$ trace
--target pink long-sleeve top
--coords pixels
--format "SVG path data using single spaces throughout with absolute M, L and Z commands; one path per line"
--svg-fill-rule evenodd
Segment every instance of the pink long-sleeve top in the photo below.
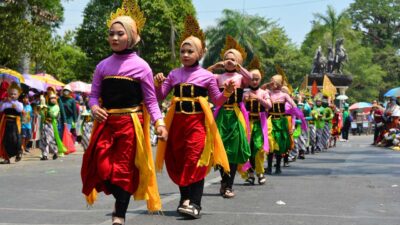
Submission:
M 154 87 L 153 74 L 151 69 L 147 63 L 134 52 L 134 53 L 120 55 L 114 54 L 107 58 L 101 61 L 96 67 L 92 83 L 92 87 L 89 102 L 90 108 L 94 105 L 99 105 L 99 98 L 101 94 L 102 88 L 102 80 L 107 76 L 119 76 L 132 78 L 140 82 L 144 104 L 148 110 L 151 117 L 152 123 L 162 118 L 162 115 L 159 108 L 156 96 Z
M 243 100 L 250 97 L 250 93 L 252 93 L 256 95 L 258 100 L 263 107 L 268 110 L 268 109 L 272 107 L 271 105 L 271 101 L 267 100 L 269 96 L 269 93 L 267 91 L 260 89 L 259 89 L 255 91 L 251 90 L 248 91 L 243 94 Z
M 215 105 L 222 105 L 227 99 L 219 89 L 215 78 L 213 74 L 207 70 L 198 65 L 194 67 L 183 67 L 175 69 L 171 71 L 166 79 L 161 86 L 156 89 L 157 96 L 159 100 L 163 100 L 169 93 L 173 87 L 179 84 L 184 83 L 190 84 L 208 89 L 208 94 Z
M 238 74 L 238 72 L 226 72 L 220 75 L 215 75 L 217 79 L 217 81 L 219 88 L 224 88 L 224 84 L 227 84 L 230 80 L 234 80 L 235 82 L 235 87 L 238 88 L 247 88 L 252 78 L 252 74 L 244 68 L 240 66 L 240 70 Z

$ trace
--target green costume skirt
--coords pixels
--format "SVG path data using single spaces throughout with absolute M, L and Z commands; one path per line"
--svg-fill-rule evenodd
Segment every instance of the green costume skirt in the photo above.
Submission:
M 287 153 L 290 148 L 290 139 L 288 127 L 288 118 L 286 117 L 283 117 L 275 119 L 271 119 L 272 125 L 272 135 L 275 140 L 276 143 L 278 143 L 279 149 L 273 149 L 273 152 L 277 154 L 283 154 Z
M 251 157 L 255 157 L 256 155 L 260 150 L 263 151 L 264 141 L 263 131 L 262 129 L 260 120 L 255 120 L 250 122 L 251 132 L 251 138 L 250 142 L 251 152 Z
M 229 163 L 238 164 L 242 164 L 246 162 L 249 158 L 251 153 L 249 145 L 247 139 L 245 129 L 239 121 L 238 117 L 236 116 L 235 111 L 231 110 L 226 110 L 223 108 L 221 108 L 216 119 L 217 126 L 221 136 L 227 155 Z

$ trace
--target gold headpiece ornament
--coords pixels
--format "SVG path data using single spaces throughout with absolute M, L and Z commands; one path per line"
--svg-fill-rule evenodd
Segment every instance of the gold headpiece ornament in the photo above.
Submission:
M 12 82 L 10 86 L 8 87 L 7 91 L 11 91 L 13 89 L 17 90 L 19 95 L 20 94 L 22 93 L 22 89 L 21 88 L 16 82 Z
M 110 28 L 112 24 L 111 24 L 113 20 L 120 16 L 129 16 L 135 21 L 137 28 L 139 34 L 140 32 L 144 26 L 146 19 L 143 12 L 141 11 L 139 6 L 136 0 L 123 0 L 122 5 L 119 9 L 118 7 L 117 12 L 111 13 L 110 17 L 107 21 L 107 26 Z
M 247 58 L 247 54 L 245 50 L 232 36 L 228 35 L 227 35 L 224 48 L 221 52 L 221 58 L 223 59 L 225 55 L 225 54 L 228 50 L 233 49 L 237 50 L 241 55 L 243 62 Z
M 283 69 L 277 64 L 276 63 L 275 68 L 278 73 L 278 74 L 282 75 L 283 81 L 283 86 L 287 86 L 289 91 L 289 94 L 292 94 L 293 93 L 293 89 L 289 82 L 287 77 Z
M 181 36 L 181 40 L 180 43 L 184 42 L 188 37 L 193 36 L 198 38 L 199 39 L 200 39 L 202 46 L 203 49 L 205 49 L 205 35 L 201 29 L 200 28 L 198 21 L 191 15 L 187 15 L 185 19 L 184 28 L 183 32 Z
M 261 67 L 261 64 L 258 57 L 256 56 L 254 56 L 248 67 L 248 69 L 249 71 L 254 70 L 259 70 L 261 77 L 265 76 L 264 75 L 264 72 Z

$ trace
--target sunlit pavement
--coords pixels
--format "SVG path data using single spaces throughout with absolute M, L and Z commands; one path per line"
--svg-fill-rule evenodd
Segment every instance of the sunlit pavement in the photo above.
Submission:
M 163 201 L 163 215 L 148 215 L 145 202 L 132 201 L 128 210 L 126 224 L 148 225 L 153 224 L 213 224 L 220 225 L 258 224 L 289 225 L 294 224 L 343 225 L 352 224 L 400 225 L 400 152 L 370 146 L 372 136 L 350 136 L 350 142 L 338 142 L 337 147 L 315 155 L 306 155 L 306 160 L 299 160 L 290 164 L 290 168 L 284 168 L 281 176 L 269 176 L 265 186 L 256 185 L 252 186 L 244 185 L 244 181 L 237 175 L 234 187 L 237 196 L 233 199 L 224 199 L 219 196 L 219 173 L 213 172 L 208 176 L 202 204 L 202 218 L 197 220 L 187 220 L 175 213 L 179 198 L 178 189 L 169 179 L 166 172 L 158 176 L 160 193 Z M 81 187 L 80 172 L 82 151 L 54 160 L 40 161 L 40 152 L 36 150 L 25 156 L 21 162 L 8 165 L 0 165 L 0 224 L 111 224 L 111 213 L 113 206 L 113 197 L 101 195 L 93 207 L 88 208 L 80 191 Z

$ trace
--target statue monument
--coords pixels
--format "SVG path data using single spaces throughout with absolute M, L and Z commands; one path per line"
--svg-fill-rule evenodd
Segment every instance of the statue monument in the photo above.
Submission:
M 346 50 L 344 47 L 344 38 L 337 38 L 333 49 L 333 46 L 328 47 L 327 52 L 327 57 L 324 56 L 323 50 L 321 46 L 318 46 L 313 59 L 312 67 L 311 72 L 308 77 L 308 85 L 310 88 L 314 81 L 316 81 L 318 87 L 322 89 L 324 75 L 327 75 L 335 87 L 337 88 L 340 95 L 344 95 L 346 90 L 352 82 L 352 76 L 344 74 L 343 69 L 347 62 L 348 64 L 348 58 Z

